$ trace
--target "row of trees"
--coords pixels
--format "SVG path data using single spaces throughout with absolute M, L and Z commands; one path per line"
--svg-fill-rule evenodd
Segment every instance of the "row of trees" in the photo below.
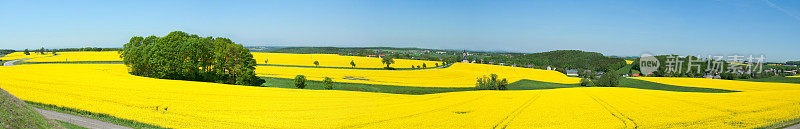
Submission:
M 54 49 L 55 50 L 60 52 L 75 51 L 118 51 L 122 49 L 118 48 L 109 48 L 91 47 L 85 47 L 83 48 L 70 48 Z
M 256 76 L 254 71 L 256 62 L 249 50 L 238 44 L 226 38 L 202 37 L 192 34 L 192 35 L 179 31 L 174 31 L 163 37 L 152 36 L 146 37 L 132 37 L 129 42 L 124 45 L 123 49 L 119 51 L 125 65 L 127 65 L 131 74 L 140 76 L 169 79 L 200 81 L 245 85 L 260 85 L 265 81 Z
M 51 50 L 53 51 L 44 48 L 43 46 L 41 49 L 37 49 L 36 48 L 35 53 L 45 54 L 45 52 L 53 52 L 51 53 L 56 54 L 56 50 Z M 26 55 L 30 55 L 31 53 L 29 52 L 32 52 L 28 49 L 24 49 L 23 53 Z
M 0 49 L 0 55 L 4 55 L 9 54 L 17 51 L 14 50 L 8 49 Z

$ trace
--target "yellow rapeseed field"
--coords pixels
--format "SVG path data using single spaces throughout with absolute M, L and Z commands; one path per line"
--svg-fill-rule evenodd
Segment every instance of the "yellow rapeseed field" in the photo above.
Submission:
M 800 75 L 796 75 L 798 76 L 786 76 L 789 77 L 800 77 Z
M 627 64 L 631 64 L 635 61 L 628 60 L 625 60 L 625 61 Z
M 409 95 L 329 90 L 312 90 L 241 86 L 201 82 L 155 79 L 129 75 L 123 64 L 35 64 L 0 67 L 0 74 L 14 76 L 0 76 L 0 87 L 25 100 L 108 114 L 118 117 L 171 128 L 754 128 L 777 124 L 800 117 L 800 85 L 784 83 L 757 83 L 737 81 L 715 81 L 662 78 L 641 78 L 637 79 L 690 86 L 740 90 L 744 92 L 722 93 L 707 93 L 679 92 L 609 87 L 588 87 L 517 91 L 475 91 L 417 95 Z M 688 83 L 684 81 L 702 81 L 697 83 Z
M 257 66 L 256 69 L 257 76 L 284 78 L 293 78 L 297 75 L 305 75 L 308 79 L 320 81 L 327 77 L 331 77 L 334 81 L 339 82 L 374 84 L 423 87 L 474 87 L 477 77 L 487 76 L 493 73 L 502 78 L 507 78 L 509 82 L 514 82 L 522 79 L 526 79 L 545 82 L 568 84 L 578 83 L 581 78 L 569 77 L 556 71 L 514 67 L 481 64 L 457 63 L 448 68 L 417 70 L 365 70 L 347 69 L 325 68 L 309 68 L 291 67 L 269 66 Z
M 324 67 L 351 67 L 350 62 L 352 61 L 356 64 L 356 68 L 382 68 L 387 66 L 381 62 L 381 58 L 373 57 L 344 56 L 333 54 L 299 54 L 277 53 L 270 53 L 254 52 L 252 53 L 258 64 L 265 64 L 264 60 L 268 60 L 266 64 L 283 65 L 306 66 L 316 66 L 312 63 L 315 61 L 319 61 L 319 66 Z M 414 60 L 398 59 L 394 59 L 395 63 L 390 66 L 397 68 L 409 68 L 412 66 L 410 65 L 421 66 L 424 62 L 427 67 L 435 67 L 436 62 L 437 63 L 442 66 L 442 62 L 430 61 Z
M 28 62 L 64 62 L 87 61 L 122 61 L 117 51 L 82 51 L 78 52 L 56 52 L 60 55 L 55 56 L 38 58 L 27 60 L 25 61 Z
M 0 57 L 0 60 L 13 60 L 22 59 L 33 58 L 37 58 L 51 56 L 53 55 L 50 53 L 41 54 L 33 52 L 30 52 L 30 55 L 25 55 L 24 52 L 13 52 L 15 53 L 11 53 L 2 57 Z

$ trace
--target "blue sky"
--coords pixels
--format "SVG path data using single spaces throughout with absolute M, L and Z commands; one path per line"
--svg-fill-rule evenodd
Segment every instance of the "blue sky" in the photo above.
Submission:
M 0 48 L 20 49 L 45 47 L 50 48 L 85 47 L 119 47 L 133 36 L 161 36 L 176 30 L 207 36 L 228 37 L 238 43 L 251 46 L 379 46 L 535 52 L 565 49 L 575 49 L 599 52 L 609 55 L 634 56 L 646 52 L 657 54 L 701 55 L 764 54 L 771 61 L 800 60 L 800 0 L 725 0 L 629 1 L 474 1 L 452 0 L 398 1 L 345 0 L 275 1 L 30 1 L 5 1 L 0 1 Z

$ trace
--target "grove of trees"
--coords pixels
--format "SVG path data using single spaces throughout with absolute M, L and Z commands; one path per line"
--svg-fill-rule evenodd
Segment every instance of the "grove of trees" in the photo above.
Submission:
M 249 50 L 227 38 L 201 37 L 200 36 L 179 31 L 174 31 L 163 37 L 152 36 L 146 37 L 135 36 L 130 39 L 119 52 L 124 64 L 129 67 L 129 72 L 134 75 L 166 79 L 201 81 L 243 85 L 260 85 L 265 82 L 254 74 L 256 62 Z

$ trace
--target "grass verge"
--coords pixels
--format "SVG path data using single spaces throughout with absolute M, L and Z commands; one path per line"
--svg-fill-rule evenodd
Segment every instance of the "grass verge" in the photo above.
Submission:
M 12 129 L 21 128 L 62 128 L 54 121 L 46 118 L 40 114 L 32 108 L 28 107 L 26 103 L 14 96 L 4 90 L 0 89 L 0 128 L 8 128 Z
M 137 121 L 119 118 L 106 114 L 90 112 L 88 111 L 77 109 L 47 104 L 29 101 L 24 101 L 33 107 L 39 108 L 41 109 L 54 111 L 74 115 L 94 119 L 111 123 L 123 126 L 140 129 L 142 128 L 147 129 L 165 129 L 164 127 L 143 123 Z
M 57 120 L 53 120 L 59 123 L 62 128 L 69 129 L 88 129 L 86 128 L 72 124 L 67 122 Z

